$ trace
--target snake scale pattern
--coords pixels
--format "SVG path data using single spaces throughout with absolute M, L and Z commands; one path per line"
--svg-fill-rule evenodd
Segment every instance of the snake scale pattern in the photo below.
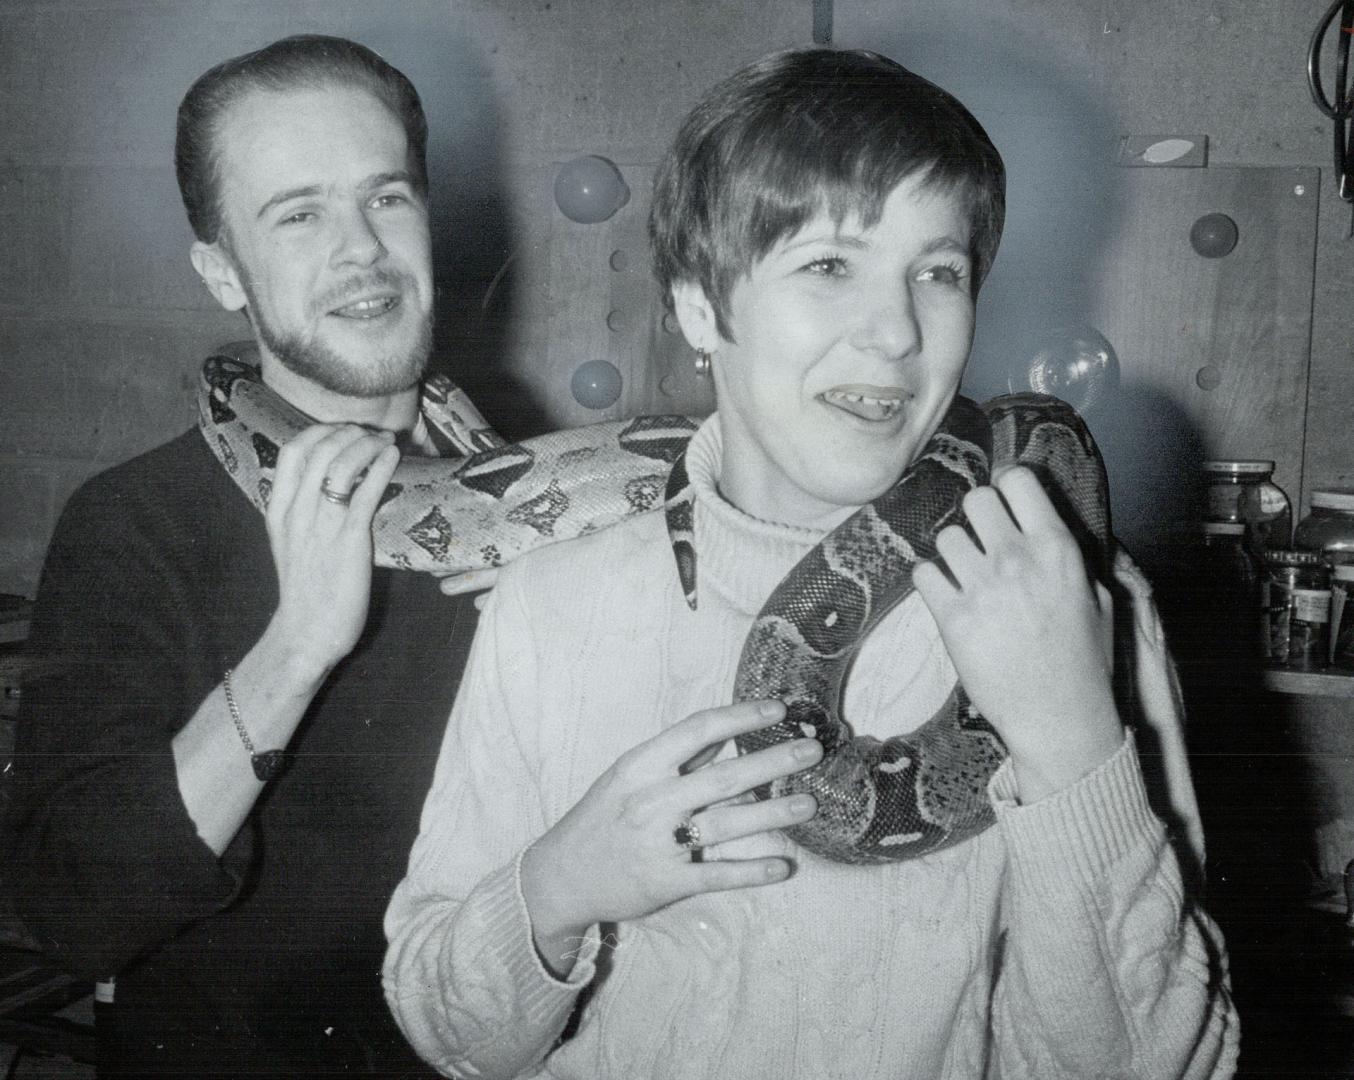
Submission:
M 380 566 L 442 574 L 502 566 L 519 554 L 552 541 L 579 536 L 660 504 L 668 472 L 698 425 L 686 416 L 648 416 L 559 432 L 509 445 L 488 426 L 465 394 L 444 376 L 434 375 L 424 383 L 422 408 L 429 435 L 443 457 L 403 456 L 373 523 L 375 561 Z M 266 507 L 279 448 L 313 422 L 262 385 L 256 367 L 234 357 L 214 356 L 205 361 L 198 401 L 199 428 L 223 465 L 257 509 Z
M 745 642 L 736 678 L 734 700 L 777 698 L 787 703 L 784 721 L 736 740 L 744 753 L 806 734 L 818 736 L 826 751 L 818 766 L 775 782 L 756 793 L 763 798 L 807 791 L 817 799 L 818 811 L 813 820 L 785 831 L 802 846 L 826 858 L 848 863 L 879 863 L 916 857 L 965 840 L 988 827 L 995 820 L 985 788 L 1007 753 L 996 731 L 980 716 L 958 684 L 935 715 L 917 728 L 914 718 L 899 718 L 911 733 L 882 740 L 853 735 L 840 710 L 846 673 L 862 642 L 886 614 L 911 592 L 912 567 L 936 556 L 935 537 L 946 525 L 965 524 L 960 502 L 969 489 L 987 482 L 993 466 L 1020 462 L 1038 473 L 1099 578 L 1108 579 L 1109 525 L 1104 466 L 1085 425 L 1067 404 L 1044 395 L 1020 394 L 996 398 L 981 407 L 958 397 L 933 440 L 894 486 L 846 520 L 796 565 L 766 601 Z
M 917 727 L 914 718 L 899 718 L 911 733 L 882 740 L 853 734 L 841 711 L 842 688 L 852 660 L 872 628 L 912 591 L 911 568 L 935 555 L 934 536 L 949 524 L 963 524 L 961 497 L 1003 463 L 1023 463 L 1036 470 L 1100 577 L 1106 576 L 1110 540 L 1105 470 L 1085 425 L 1068 405 L 1044 395 L 1015 393 L 980 406 L 958 397 L 936 434 L 896 484 L 829 534 L 783 579 L 753 623 L 740 659 L 733 699 L 779 698 L 788 704 L 784 721 L 736 740 L 743 754 L 809 732 L 824 742 L 820 764 L 755 792 L 762 798 L 806 790 L 818 798 L 819 812 L 811 822 L 786 830 L 797 843 L 820 856 L 847 863 L 877 863 L 917 857 L 974 836 L 994 820 L 985 786 L 1006 755 L 1000 739 L 957 686 L 935 715 Z M 538 546 L 601 529 L 628 515 L 663 506 L 687 603 L 696 604 L 696 551 L 683 451 L 698 422 L 682 416 L 641 417 L 558 432 L 508 445 L 491 430 L 461 391 L 441 376 L 425 386 L 423 413 L 443 458 L 404 457 L 384 496 L 373 527 L 378 565 L 443 574 L 501 565 Z M 255 367 L 218 355 L 204 364 L 198 423 L 209 445 L 255 506 L 265 507 L 279 447 L 311 422 L 261 385 Z

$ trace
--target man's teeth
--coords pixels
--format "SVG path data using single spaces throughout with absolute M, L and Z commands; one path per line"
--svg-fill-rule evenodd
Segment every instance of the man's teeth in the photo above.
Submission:
M 386 312 L 393 308 L 398 301 L 393 297 L 382 297 L 371 299 L 364 299 L 334 310 L 333 314 L 346 317 L 369 318 Z

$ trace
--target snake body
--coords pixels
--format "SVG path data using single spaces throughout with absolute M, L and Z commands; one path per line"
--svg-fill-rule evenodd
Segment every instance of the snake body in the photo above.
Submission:
M 1106 573 L 1109 529 L 1104 468 L 1086 427 L 1071 408 L 1055 398 L 1022 393 L 994 399 L 981 408 L 960 397 L 922 453 L 893 487 L 852 515 L 797 564 L 766 601 L 745 642 L 735 682 L 734 700 L 773 698 L 787 703 L 785 720 L 737 739 L 740 752 L 749 752 L 808 733 L 820 739 L 826 751 L 820 765 L 777 781 L 756 792 L 760 798 L 808 791 L 818 800 L 814 819 L 785 831 L 803 847 L 838 862 L 875 863 L 912 858 L 957 843 L 985 829 L 994 821 L 986 784 L 1006 756 L 1004 744 L 957 684 L 935 715 L 910 733 L 882 740 L 853 734 L 840 712 L 843 684 L 852 660 L 874 626 L 912 591 L 912 567 L 936 555 L 935 537 L 945 526 L 964 522 L 960 501 L 966 492 L 988 480 L 993 465 L 1022 462 L 1036 470 L 1101 577 Z
M 1084 424 L 1066 404 L 1044 395 L 1022 394 L 996 398 L 981 408 L 959 397 L 934 436 L 896 484 L 825 537 L 787 576 L 768 599 L 745 640 L 735 684 L 734 699 L 779 698 L 788 704 L 784 721 L 736 740 L 744 753 L 810 732 L 822 741 L 826 753 L 818 765 L 756 791 L 761 798 L 807 790 L 819 800 L 816 818 L 786 831 L 804 848 L 839 862 L 874 863 L 915 857 L 973 836 L 993 821 L 985 785 L 1006 754 L 999 738 L 957 685 L 940 711 L 909 734 L 883 740 L 853 735 L 839 708 L 847 670 L 870 630 L 911 592 L 912 567 L 935 556 L 934 536 L 947 525 L 964 521 L 959 501 L 970 488 L 986 483 L 993 465 L 1018 462 L 1034 467 L 1099 571 L 1110 547 L 1104 468 Z M 698 422 L 681 416 L 642 417 L 563 431 L 505 445 L 449 380 L 434 378 L 425 390 L 424 407 L 445 458 L 403 457 L 378 509 L 373 528 L 377 564 L 443 574 L 501 565 L 538 546 L 587 533 L 665 502 L 668 528 L 687 603 L 696 604 L 693 503 L 685 472 L 683 451 Z M 213 356 L 204 367 L 198 422 L 209 445 L 255 506 L 266 507 L 279 446 L 311 422 L 263 387 L 254 368 L 234 359 Z
M 425 382 L 422 405 L 429 432 L 444 457 L 403 456 L 372 523 L 377 565 L 442 574 L 500 566 L 532 548 L 593 531 L 660 504 L 668 471 L 699 424 L 685 416 L 650 416 L 571 429 L 507 445 L 483 420 L 463 392 L 442 375 Z M 266 508 L 279 447 L 313 422 L 262 385 L 256 368 L 233 357 L 213 356 L 205 362 L 198 401 L 199 429 L 224 466 L 256 508 Z

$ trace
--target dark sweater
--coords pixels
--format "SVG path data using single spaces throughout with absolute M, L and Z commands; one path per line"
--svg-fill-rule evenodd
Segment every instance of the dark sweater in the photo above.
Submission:
M 377 570 L 365 636 L 323 687 L 290 743 L 291 765 L 267 789 L 220 860 L 199 838 L 179 795 L 170 740 L 232 665 L 257 641 L 277 603 L 276 581 L 264 525 L 195 431 L 89 481 L 66 507 L 48 553 L 29 642 L 33 666 L 22 698 L 9 833 L 9 874 L 21 913 L 55 958 L 74 971 L 93 977 L 117 976 L 114 1015 L 129 1075 L 298 1075 L 363 1072 L 362 1063 L 414 1065 L 384 1005 L 379 984 L 383 908 L 403 872 L 475 624 L 472 601 L 444 597 L 428 575 Z

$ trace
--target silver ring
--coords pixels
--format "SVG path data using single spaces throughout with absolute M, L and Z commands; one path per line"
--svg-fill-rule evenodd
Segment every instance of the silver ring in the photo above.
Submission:
M 329 478 L 325 477 L 322 481 L 321 486 L 321 494 L 325 499 L 334 504 L 342 506 L 346 506 L 351 502 L 352 494 L 351 490 L 346 492 L 335 491 L 329 485 Z
M 699 850 L 702 846 L 701 832 L 699 828 L 691 817 L 688 817 L 673 829 L 673 839 L 680 846 L 691 851 Z

